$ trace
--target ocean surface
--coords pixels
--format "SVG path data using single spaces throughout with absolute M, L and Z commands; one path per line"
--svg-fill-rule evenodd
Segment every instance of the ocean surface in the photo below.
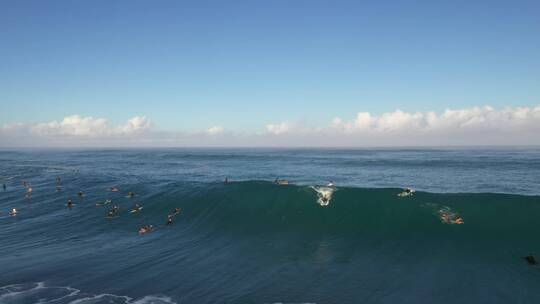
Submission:
M 347 150 L 297 149 L 186 149 L 106 150 L 0 150 L 0 180 L 8 187 L 0 192 L 0 303 L 82 303 L 499 303 L 540 303 L 540 268 L 528 264 L 524 257 L 532 253 L 540 261 L 540 149 L 378 149 Z M 399 197 L 405 186 L 418 190 L 412 196 Z M 171 224 L 166 226 L 167 217 L 176 208 L 182 208 Z M 137 232 L 142 225 L 153 225 L 156 229 L 143 235 Z M 115 204 L 120 210 L 108 219 L 107 214 Z M 129 213 L 136 202 L 144 208 L 138 212 Z M 289 185 L 274 184 L 276 178 L 289 180 Z M 60 190 L 56 192 L 56 176 L 61 178 Z M 8 213 L 13 207 L 19 212 L 15 217 Z M 71 208 L 65 206 L 70 198 L 75 205 Z M 336 187 L 323 187 L 332 180 Z M 120 192 L 108 191 L 114 185 Z M 454 224 L 459 217 L 464 224 Z M 26 195 L 29 186 L 33 194 Z

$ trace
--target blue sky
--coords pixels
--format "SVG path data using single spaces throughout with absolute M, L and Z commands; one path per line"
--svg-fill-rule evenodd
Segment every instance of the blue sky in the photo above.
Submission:
M 499 108 L 509 106 L 534 106 L 540 103 L 540 1 L 373 1 L 369 3 L 358 1 L 1 1 L 0 6 L 0 124 L 50 122 L 73 114 L 106 118 L 113 124 L 119 124 L 136 115 L 145 115 L 161 130 L 198 130 L 217 125 L 233 131 L 252 132 L 263 129 L 266 124 L 284 121 L 308 122 L 314 125 L 328 124 L 335 116 L 353 120 L 357 112 L 370 112 L 375 115 L 400 109 L 406 111 L 442 111 L 447 108 L 464 108 L 487 105 Z

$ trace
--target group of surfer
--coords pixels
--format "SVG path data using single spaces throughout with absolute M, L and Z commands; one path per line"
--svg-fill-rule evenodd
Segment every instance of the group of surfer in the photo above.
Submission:
M 454 224 L 459 225 L 464 224 L 464 220 L 459 216 L 455 213 L 450 211 L 450 209 L 446 207 L 446 208 L 439 209 L 438 214 L 442 222 L 446 224 Z M 413 196 L 416 191 L 413 189 L 408 187 L 402 190 L 402 192 L 397 195 L 401 197 Z
M 141 227 L 140 227 L 138 231 L 139 235 L 143 235 L 146 233 L 152 232 L 156 230 L 156 228 L 152 225 L 145 225 Z M 172 213 L 168 214 L 167 216 L 167 220 L 166 225 L 170 225 L 173 223 L 173 219 L 176 215 L 180 214 L 181 209 L 179 208 L 175 208 Z
M 464 224 L 464 220 L 448 208 L 443 208 L 438 211 L 441 221 L 448 224 Z M 181 208 L 175 208 L 171 213 L 167 215 L 166 226 L 173 224 L 173 219 L 181 212 Z M 144 225 L 138 229 L 139 236 L 154 231 L 157 229 L 152 225 Z M 115 204 L 108 213 L 106 218 L 111 219 L 119 214 L 120 208 Z M 402 192 L 397 195 L 401 197 L 414 196 L 415 190 L 411 188 L 405 188 Z M 33 191 L 27 181 L 23 180 L 22 184 L 26 190 L 26 197 L 30 199 Z M 539 264 L 535 257 L 531 253 L 529 255 L 523 258 L 531 265 L 537 265 Z M 134 207 L 131 209 L 130 213 L 140 212 L 143 208 L 139 203 L 135 203 Z M 286 180 L 276 178 L 273 183 L 280 185 L 287 185 L 290 183 Z M 61 190 L 61 177 L 56 177 L 55 183 L 57 192 Z M 327 204 L 330 198 L 329 195 L 322 195 L 320 198 L 323 203 Z M 16 208 L 12 208 L 8 214 L 11 216 L 17 216 L 18 212 Z M 96 206 L 102 206 L 112 203 L 112 200 L 108 199 L 103 203 L 97 203 Z M 67 203 L 67 207 L 71 209 L 74 205 L 72 199 L 70 198 Z M 116 187 L 110 187 L 109 192 L 120 192 L 120 190 Z M 127 197 L 132 199 L 136 194 L 132 192 L 128 192 Z M 81 191 L 78 192 L 78 197 L 82 199 L 85 194 Z M 331 188 L 335 187 L 333 182 L 328 182 L 327 187 Z M 4 191 L 8 188 L 4 182 L 2 186 Z M 229 179 L 225 177 L 225 183 L 230 183 Z
M 175 216 L 181 213 L 181 208 L 175 208 L 171 213 L 167 215 L 166 225 L 171 225 Z M 120 208 L 116 204 L 107 213 L 106 218 L 111 219 L 117 216 L 120 212 Z M 33 192 L 33 190 L 30 186 L 26 180 L 22 180 L 22 184 L 26 191 L 26 197 L 30 199 Z M 145 233 L 154 231 L 155 229 L 153 225 L 143 225 L 139 230 L 139 234 L 143 234 Z M 143 208 L 139 203 L 135 203 L 134 207 L 131 209 L 130 213 L 140 212 Z M 57 192 L 61 190 L 61 178 L 56 176 L 55 180 L 56 190 Z M 16 208 L 13 208 L 7 213 L 11 216 L 17 216 L 19 213 Z M 69 198 L 66 205 L 69 209 L 73 208 L 75 204 L 71 198 Z M 96 203 L 96 206 L 103 206 L 112 203 L 112 200 L 108 199 L 101 203 Z M 121 192 L 117 187 L 110 187 L 108 190 L 112 192 Z M 84 196 L 84 192 L 80 190 L 77 194 L 78 198 L 82 200 Z M 135 192 L 128 192 L 126 197 L 131 198 L 135 197 Z M 7 185 L 3 183 L 3 188 L 4 192 L 7 188 Z

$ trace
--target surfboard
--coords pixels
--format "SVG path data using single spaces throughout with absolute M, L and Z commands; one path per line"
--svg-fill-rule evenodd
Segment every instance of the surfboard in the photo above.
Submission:
M 129 212 L 131 213 L 135 213 L 140 211 L 144 208 L 142 207 L 137 208 L 139 209 L 134 209 Z

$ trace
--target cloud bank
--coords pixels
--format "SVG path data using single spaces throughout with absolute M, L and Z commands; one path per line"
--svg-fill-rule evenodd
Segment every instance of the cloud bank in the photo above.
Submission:
M 325 126 L 309 126 L 292 121 L 281 122 L 266 124 L 262 132 L 255 132 L 251 134 L 230 132 L 219 124 L 200 131 L 165 131 L 156 129 L 150 120 L 144 116 L 136 116 L 117 126 L 110 126 L 105 118 L 86 117 L 79 115 L 68 116 L 59 121 L 33 124 L 17 123 L 3 125 L 0 129 L 0 147 L 125 147 L 226 146 L 284 146 L 288 147 L 301 146 L 339 147 L 392 146 L 448 146 L 471 145 L 540 145 L 540 105 L 532 107 L 509 107 L 498 110 L 488 106 L 462 109 L 447 109 L 441 113 L 429 112 L 406 112 L 399 110 L 378 115 L 374 115 L 368 112 L 359 112 L 349 120 L 336 117 Z

